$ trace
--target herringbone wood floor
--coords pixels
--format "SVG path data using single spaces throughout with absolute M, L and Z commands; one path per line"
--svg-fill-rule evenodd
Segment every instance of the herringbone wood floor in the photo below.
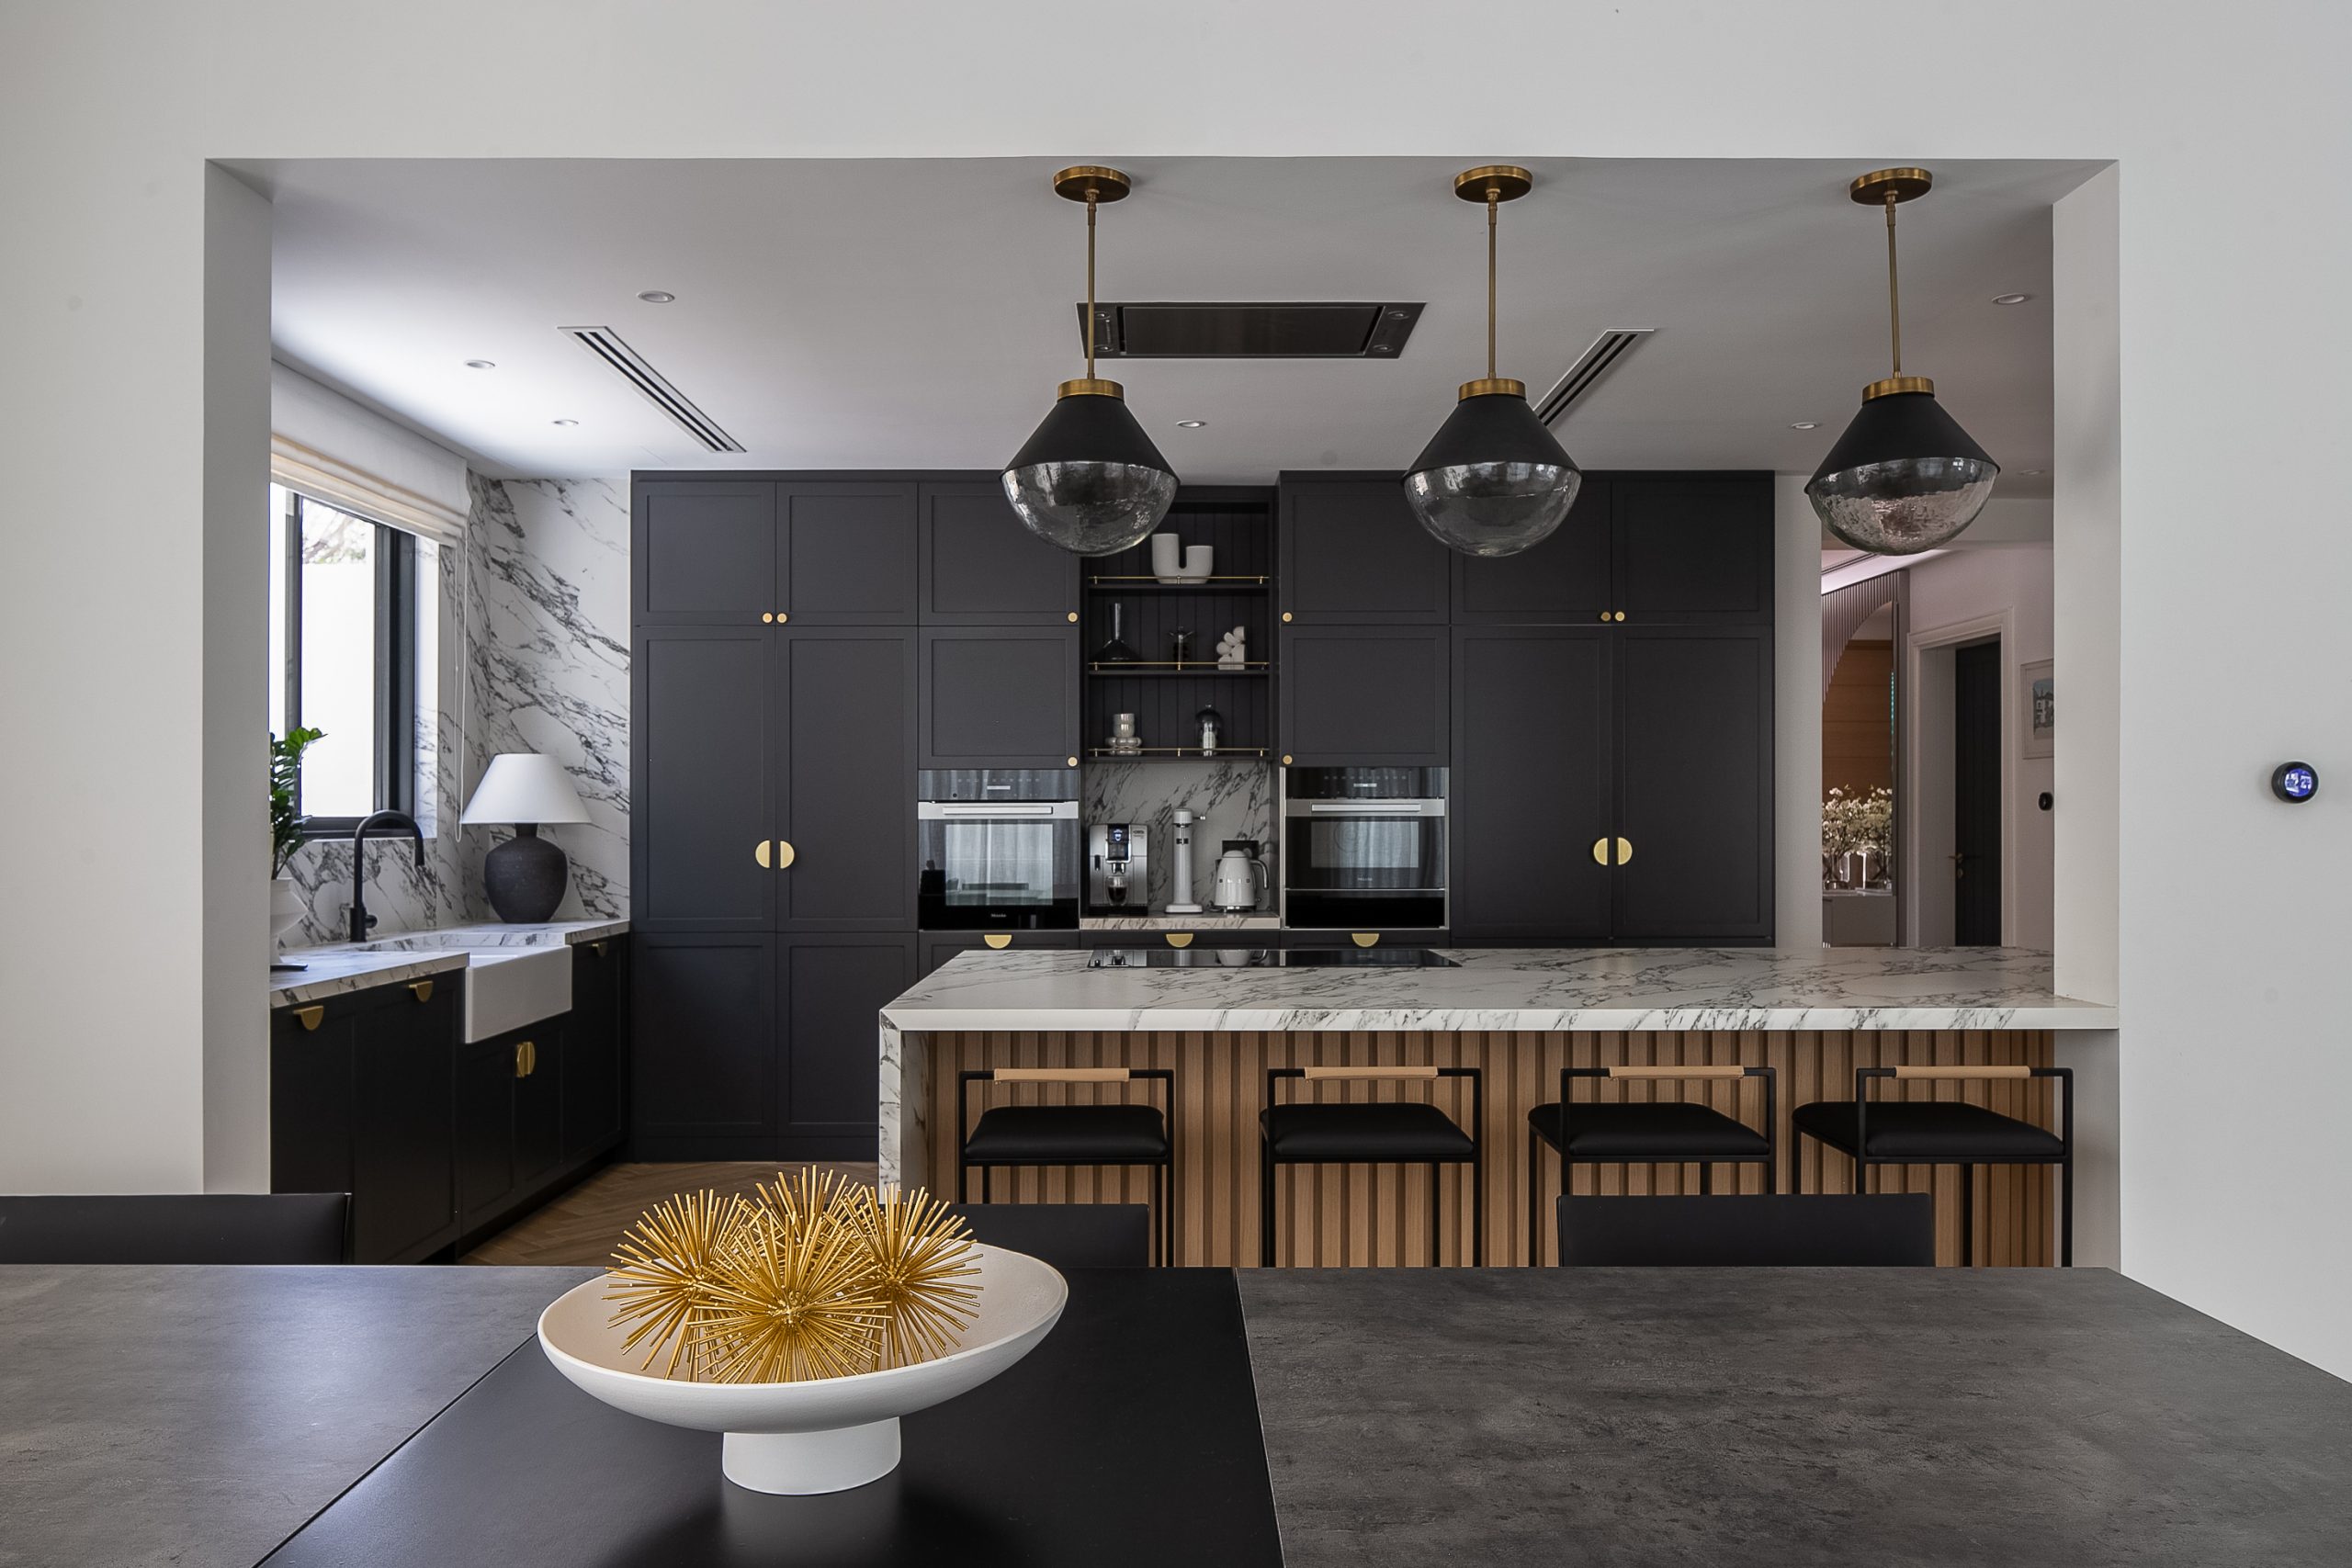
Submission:
M 779 1167 L 768 1163 L 717 1162 L 684 1164 L 617 1164 L 609 1166 L 511 1227 L 487 1239 L 460 1260 L 469 1265 L 606 1265 L 623 1231 L 646 1210 L 676 1193 L 703 1190 L 750 1194 L 757 1181 L 774 1181 Z M 816 1167 L 835 1171 L 845 1179 L 870 1183 L 877 1178 L 875 1164 L 841 1163 Z M 797 1175 L 800 1166 L 785 1167 L 787 1175 Z

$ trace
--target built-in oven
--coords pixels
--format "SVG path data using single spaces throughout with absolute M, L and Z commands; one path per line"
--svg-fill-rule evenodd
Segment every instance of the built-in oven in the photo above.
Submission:
M 1289 928 L 1363 931 L 1442 928 L 1446 925 L 1447 773 L 1443 768 L 1298 768 L 1285 772 L 1283 851 L 1284 924 Z
M 1076 929 L 1079 923 L 1080 854 L 1077 772 L 1073 770 L 926 770 L 918 774 L 919 926 L 934 931 Z

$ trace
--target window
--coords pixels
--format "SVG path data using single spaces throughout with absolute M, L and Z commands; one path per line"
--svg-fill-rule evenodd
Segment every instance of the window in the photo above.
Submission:
M 304 756 L 295 807 L 311 836 L 349 833 L 362 818 L 379 809 L 415 810 L 417 542 L 413 536 L 277 485 L 271 489 L 271 667 L 278 674 L 272 686 L 270 726 L 275 736 L 306 726 L 324 733 Z

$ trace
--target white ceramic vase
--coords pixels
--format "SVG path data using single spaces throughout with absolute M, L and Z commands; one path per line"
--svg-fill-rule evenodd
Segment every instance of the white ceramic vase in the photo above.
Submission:
M 305 912 L 297 883 L 289 875 L 278 875 L 270 882 L 270 919 L 273 943 L 282 941 L 286 933 L 300 921 Z
M 1067 1302 L 1067 1283 L 1053 1268 L 1028 1255 L 977 1245 L 979 1294 L 978 1315 L 962 1337 L 959 1349 L 933 1360 L 846 1377 L 794 1382 L 713 1383 L 668 1379 L 638 1369 L 645 1351 L 624 1352 L 625 1329 L 611 1325 L 608 1279 L 599 1276 L 564 1293 L 542 1313 L 537 1328 L 542 1349 L 561 1374 L 589 1394 L 624 1412 L 664 1424 L 723 1433 L 722 1472 L 729 1481 L 752 1490 L 780 1495 L 812 1495 L 846 1490 L 878 1479 L 895 1470 L 900 1456 L 899 1418 L 974 1389 L 1018 1362 L 1054 1327 Z

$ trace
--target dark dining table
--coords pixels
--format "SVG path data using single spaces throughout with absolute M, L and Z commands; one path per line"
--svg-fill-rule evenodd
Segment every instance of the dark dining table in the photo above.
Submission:
M 1558 1564 L 2339 1565 L 2352 1562 L 2352 1385 L 2103 1269 L 1130 1270 L 1074 1273 L 1065 1319 L 1029 1359 L 980 1389 L 905 1421 L 905 1461 L 882 1483 L 825 1498 L 765 1497 L 722 1480 L 716 1437 L 642 1423 L 594 1402 L 553 1373 L 532 1334 L 538 1309 L 594 1269 L 0 1267 L 0 1564 L 550 1564 L 598 1568 L 637 1563 Z

